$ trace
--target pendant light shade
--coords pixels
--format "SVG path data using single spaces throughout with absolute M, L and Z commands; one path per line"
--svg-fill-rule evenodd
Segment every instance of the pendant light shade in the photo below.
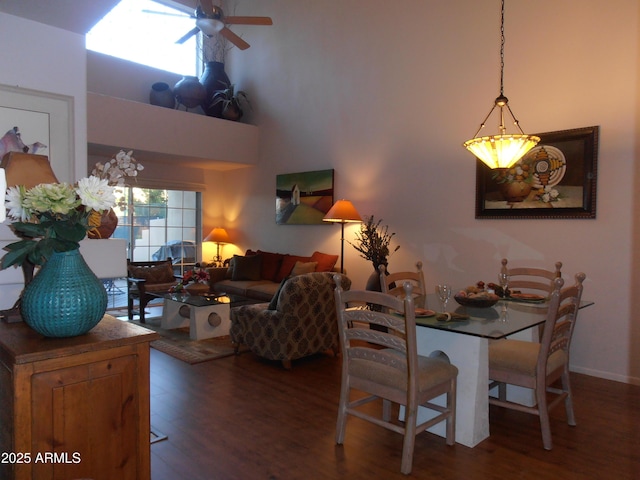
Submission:
M 508 99 L 504 95 L 504 45 L 505 41 L 504 30 L 504 0 L 501 1 L 501 37 L 500 58 L 501 62 L 500 79 L 500 94 L 496 99 L 492 108 L 481 124 L 473 139 L 464 142 L 463 146 L 472 153 L 490 168 L 508 168 L 512 166 L 540 141 L 539 137 L 532 135 L 528 135 L 523 132 L 508 103 Z M 487 121 L 497 107 L 499 111 L 500 121 L 498 128 L 500 134 L 489 136 L 479 136 L 480 131 L 484 128 Z M 506 108 L 519 132 L 514 134 L 507 134 L 503 115 Z

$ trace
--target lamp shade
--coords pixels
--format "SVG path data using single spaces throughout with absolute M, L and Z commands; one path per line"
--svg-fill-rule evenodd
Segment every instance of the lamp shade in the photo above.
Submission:
M 222 243 L 229 243 L 230 239 L 228 234 L 224 228 L 217 227 L 212 229 L 208 236 L 204 240 L 204 242 L 214 242 L 219 244 Z
M 523 134 L 506 134 L 502 135 L 486 136 L 472 139 L 464 142 L 463 146 L 466 148 L 490 168 L 509 168 L 519 160 L 540 141 L 539 137 Z
M 351 202 L 343 199 L 336 202 L 327 213 L 324 217 L 322 221 L 339 223 L 356 222 L 363 222 L 361 217 Z
M 28 189 L 42 183 L 59 183 L 51 167 L 48 157 L 41 155 L 30 154 L 18 152 L 10 152 L 4 156 L 0 162 L 0 167 L 5 169 L 7 187 L 21 185 Z

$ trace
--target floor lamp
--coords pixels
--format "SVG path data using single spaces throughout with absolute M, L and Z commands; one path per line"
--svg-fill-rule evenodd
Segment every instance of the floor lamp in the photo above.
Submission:
M 353 223 L 362 222 L 362 219 L 358 212 L 350 201 L 342 199 L 336 202 L 327 213 L 324 217 L 322 221 L 337 223 L 341 223 L 341 239 L 340 272 L 344 274 L 344 227 L 345 223 Z

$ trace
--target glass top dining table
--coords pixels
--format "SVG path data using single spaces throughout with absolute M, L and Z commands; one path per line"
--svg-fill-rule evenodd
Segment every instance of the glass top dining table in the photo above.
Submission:
M 501 300 L 490 308 L 473 308 L 461 306 L 452 298 L 447 305 L 447 312 L 467 315 L 470 317 L 462 320 L 439 321 L 436 315 L 424 318 L 416 317 L 416 337 L 418 354 L 426 357 L 446 355 L 450 362 L 458 368 L 456 420 L 456 442 L 472 448 L 490 435 L 488 402 L 489 392 L 488 354 L 490 342 L 507 336 L 528 341 L 539 341 L 538 326 L 544 323 L 548 309 L 548 302 L 538 303 L 525 303 L 513 300 Z M 508 397 L 518 402 L 528 404 L 532 392 L 507 392 Z M 425 308 L 437 311 L 441 310 L 440 302 L 434 295 L 427 295 Z M 428 430 L 440 436 L 445 436 L 444 423 L 439 423 Z M 419 407 L 418 417 L 420 422 L 429 418 L 434 413 Z M 581 308 L 594 304 L 590 301 L 582 301 Z M 435 402 L 444 405 L 444 398 L 437 398 Z M 416 299 L 416 304 L 421 305 L 420 299 Z
M 459 305 L 452 298 L 447 305 L 447 311 L 454 313 L 469 316 L 464 319 L 454 319 L 447 321 L 438 320 L 436 315 L 425 317 L 416 316 L 416 325 L 420 326 L 491 339 L 500 339 L 542 324 L 545 320 L 548 309 L 548 302 L 531 303 L 515 300 L 500 300 L 494 306 L 485 308 L 477 308 Z M 427 295 L 426 308 L 439 311 L 440 302 L 434 293 Z M 593 302 L 583 300 L 580 305 L 581 309 L 593 304 Z M 417 298 L 415 303 L 420 304 L 421 298 Z

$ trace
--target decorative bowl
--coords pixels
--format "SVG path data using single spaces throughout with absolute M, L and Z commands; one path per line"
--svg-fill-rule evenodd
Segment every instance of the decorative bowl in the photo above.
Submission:
M 464 306 L 478 308 L 487 308 L 492 306 L 496 304 L 501 298 L 494 294 L 490 294 L 489 296 L 477 297 L 470 297 L 458 295 L 453 296 L 457 303 Z

